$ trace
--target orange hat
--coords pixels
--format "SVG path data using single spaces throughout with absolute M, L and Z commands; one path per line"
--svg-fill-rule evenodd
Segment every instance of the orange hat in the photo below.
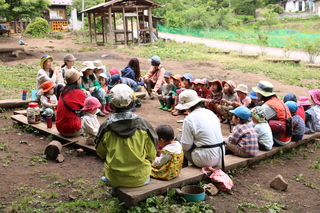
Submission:
M 209 82 L 209 86 L 210 86 L 214 83 L 216 83 L 218 85 L 218 89 L 219 91 L 222 90 L 222 84 L 220 80 L 218 79 L 214 79 L 210 81 Z
M 41 84 L 42 90 L 39 92 L 43 93 L 48 91 L 56 85 L 51 81 L 47 81 Z

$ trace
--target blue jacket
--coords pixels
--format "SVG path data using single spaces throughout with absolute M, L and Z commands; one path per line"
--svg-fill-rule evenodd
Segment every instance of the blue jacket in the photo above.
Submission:
M 131 66 L 127 65 L 122 71 L 121 69 L 121 76 L 124 77 L 129 78 L 133 80 L 139 85 L 143 86 L 144 84 L 144 82 L 141 82 L 136 79 L 134 71 Z

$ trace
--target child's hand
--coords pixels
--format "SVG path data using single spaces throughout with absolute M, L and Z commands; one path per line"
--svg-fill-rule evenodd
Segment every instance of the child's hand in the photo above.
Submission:
M 221 99 L 220 104 L 223 104 L 227 102 L 227 100 L 225 99 Z
M 94 92 L 95 87 L 91 87 L 90 89 L 89 87 L 89 92 L 90 94 Z

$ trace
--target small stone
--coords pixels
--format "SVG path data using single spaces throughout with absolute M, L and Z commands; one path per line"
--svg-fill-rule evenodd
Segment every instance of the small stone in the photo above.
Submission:
M 107 58 L 108 56 L 108 54 L 104 54 L 99 57 L 103 58 Z
M 76 150 L 77 156 L 79 157 L 84 156 L 84 150 L 81 148 L 80 148 Z
M 158 200 L 159 199 L 163 201 L 162 202 L 164 201 L 165 197 L 162 195 L 158 195 L 156 196 Z
M 219 191 L 214 184 L 210 183 L 205 185 L 204 185 L 203 189 L 204 188 L 207 195 L 211 196 L 216 195 Z
M 276 190 L 280 190 L 284 191 L 287 190 L 288 186 L 288 184 L 279 173 L 271 182 L 270 185 L 270 187 L 276 189 Z

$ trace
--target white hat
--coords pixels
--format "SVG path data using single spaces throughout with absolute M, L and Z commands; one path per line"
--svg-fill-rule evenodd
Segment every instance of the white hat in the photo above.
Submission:
M 248 87 L 244 84 L 240 84 L 236 87 L 237 88 L 233 90 L 235 91 L 239 91 L 246 94 L 247 96 L 249 92 L 248 91 Z
M 95 60 L 97 61 L 93 61 L 93 63 L 96 69 L 104 69 L 105 71 L 106 68 L 102 63 L 100 60 Z
M 175 108 L 179 110 L 183 110 L 188 109 L 200 102 L 206 100 L 202 98 L 199 98 L 196 91 L 194 90 L 188 89 L 180 93 L 179 98 L 179 103 Z
M 111 101 L 115 108 L 124 108 L 128 106 L 132 102 L 134 98 L 133 93 L 133 91 L 128 85 L 124 84 L 118 84 L 112 88 L 110 92 Z
M 93 63 L 92 61 L 86 61 L 82 63 L 82 67 L 81 72 L 83 72 L 87 70 L 88 69 L 95 69 L 96 68 Z

